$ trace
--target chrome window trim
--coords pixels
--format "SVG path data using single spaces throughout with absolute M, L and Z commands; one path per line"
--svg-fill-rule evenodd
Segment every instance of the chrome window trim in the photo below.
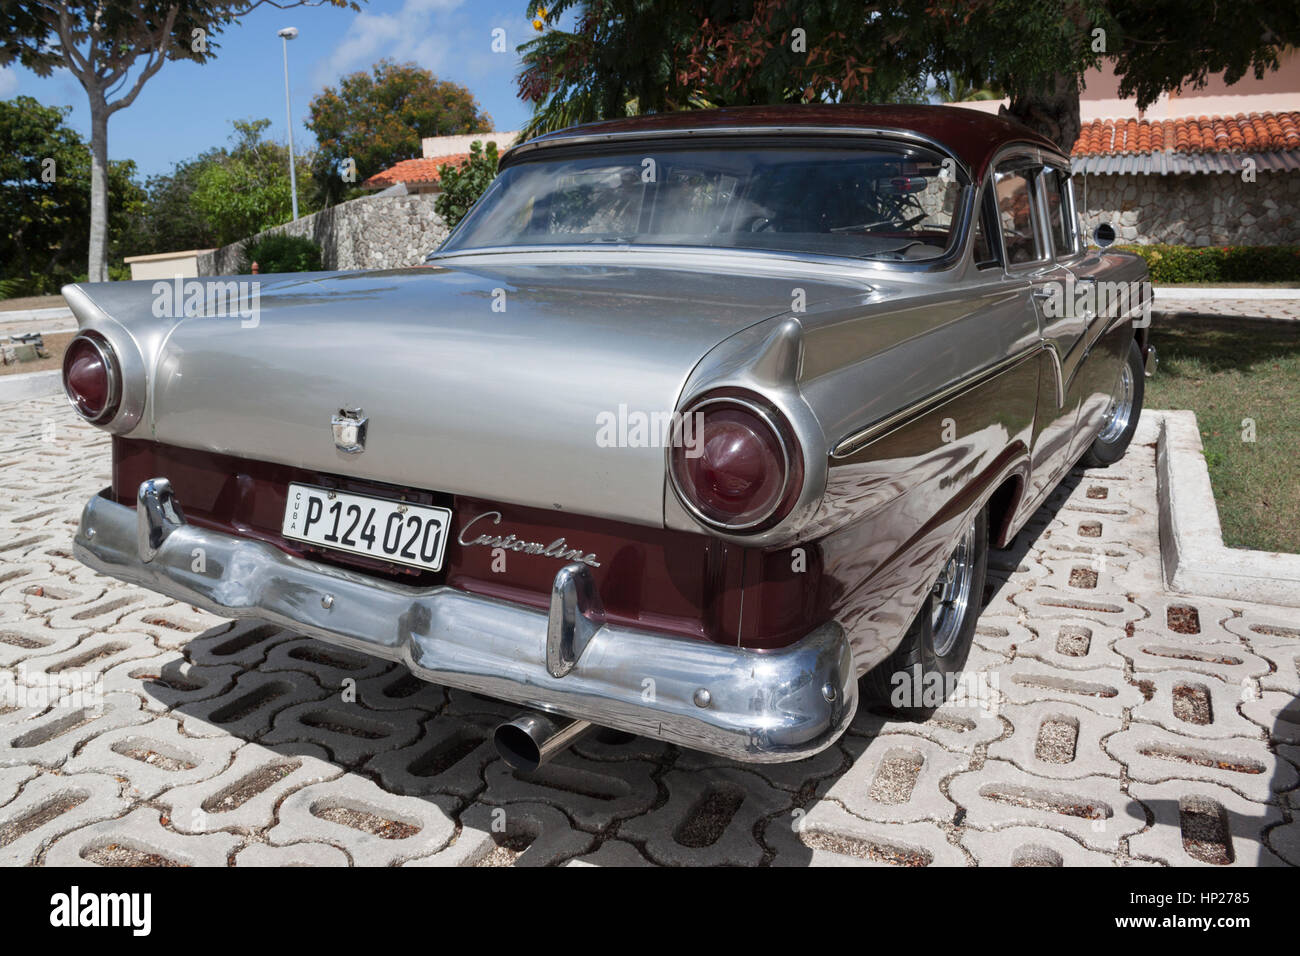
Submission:
M 997 206 L 996 179 L 1000 166 L 1009 160 L 1015 162 L 1023 158 L 1027 159 L 1023 166 L 1017 165 L 1007 172 L 1024 172 L 1029 185 L 1031 222 L 1039 255 L 1034 259 L 1026 262 L 1012 263 L 1007 253 L 999 207 L 997 217 L 998 232 L 1003 254 L 1003 265 L 1007 274 L 1019 276 L 1032 271 L 1052 262 L 1050 238 L 1045 235 L 1044 222 L 1044 210 L 1042 206 L 1042 191 L 1038 174 L 1043 166 L 1036 155 L 1031 157 L 1013 153 L 1007 157 L 998 156 L 990 166 L 989 181 L 993 188 L 995 208 Z

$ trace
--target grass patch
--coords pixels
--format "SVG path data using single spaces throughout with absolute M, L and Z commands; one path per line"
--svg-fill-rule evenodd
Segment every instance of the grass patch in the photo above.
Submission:
M 1300 324 L 1213 317 L 1189 317 L 1169 324 L 1153 323 L 1150 339 L 1159 351 L 1159 372 L 1146 382 L 1145 406 L 1155 409 L 1190 409 L 1196 413 L 1226 545 L 1230 547 L 1300 553 L 1300 465 L 1295 454 L 1300 432 Z M 1254 421 L 1254 442 L 1243 440 L 1248 418 Z

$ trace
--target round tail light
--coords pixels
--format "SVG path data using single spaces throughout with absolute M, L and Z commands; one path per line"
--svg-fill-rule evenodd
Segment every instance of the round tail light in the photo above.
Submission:
M 96 335 L 83 334 L 74 338 L 65 351 L 63 362 L 63 378 L 65 390 L 71 403 L 81 416 L 89 422 L 98 424 L 111 419 L 116 412 L 120 401 L 120 374 L 116 360 L 109 346 Z
M 729 531 L 750 531 L 773 525 L 791 511 L 800 490 L 803 476 L 802 462 L 795 439 L 783 418 L 759 400 L 730 396 L 707 397 L 690 405 L 676 426 L 670 454 L 670 480 L 685 508 L 705 524 Z

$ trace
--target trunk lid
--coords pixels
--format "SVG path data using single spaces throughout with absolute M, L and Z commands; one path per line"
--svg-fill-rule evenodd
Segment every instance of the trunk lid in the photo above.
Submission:
M 148 408 L 133 437 L 402 485 L 657 525 L 663 519 L 664 451 L 658 441 L 636 447 L 602 447 L 600 425 L 612 416 L 671 412 L 694 365 L 721 340 L 757 322 L 790 310 L 793 287 L 803 287 L 808 303 L 864 293 L 862 282 L 775 275 L 724 274 L 714 269 L 528 262 L 486 262 L 482 257 L 405 270 L 269 278 L 261 291 L 255 323 L 235 317 L 191 317 L 175 322 L 156 346 Z M 368 419 L 364 452 L 351 455 L 336 449 L 330 419 L 342 410 L 358 408 Z M 114 305 L 124 302 L 125 284 L 115 284 Z

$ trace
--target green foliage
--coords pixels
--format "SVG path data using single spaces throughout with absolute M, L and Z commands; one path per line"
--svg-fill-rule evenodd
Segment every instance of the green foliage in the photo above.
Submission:
M 1300 246 L 1218 246 L 1200 247 L 1154 244 L 1150 245 L 1129 245 L 1117 247 L 1141 256 L 1147 264 L 1153 283 L 1273 282 L 1300 282 Z
M 371 72 L 357 71 L 341 78 L 337 89 L 328 87 L 311 101 L 307 126 L 317 136 L 318 150 L 312 173 L 319 203 L 334 204 L 360 189 L 361 182 L 401 161 L 421 157 L 421 138 L 491 131 L 492 121 L 465 87 L 438 79 L 433 73 L 413 63 L 400 64 L 382 59 Z M 349 159 L 355 163 L 356 181 L 353 185 L 343 179 L 340 166 Z
M 0 278 L 7 279 L 8 296 L 49 294 L 87 269 L 90 197 L 90 156 L 84 140 L 63 121 L 71 109 L 44 106 L 31 97 L 23 96 L 0 102 L 0 141 L 6 145 L 0 152 Z M 146 197 L 135 179 L 136 167 L 132 161 L 110 162 L 108 172 L 110 222 L 108 249 L 110 256 L 130 255 L 135 228 Z
M 262 138 L 262 133 L 270 124 L 270 120 L 260 119 L 253 121 L 234 121 L 234 148 L 208 159 L 198 171 L 190 201 L 211 229 L 217 244 L 222 245 L 241 240 L 269 228 L 289 221 L 292 217 L 292 208 L 287 147 Z M 305 158 L 297 157 L 297 176 L 303 182 L 309 174 L 309 163 Z M 300 216 L 314 211 L 314 205 L 300 202 Z
M 260 274 L 315 271 L 321 271 L 321 247 L 314 240 L 299 236 L 272 234 L 247 245 L 244 249 L 241 257 L 240 272 L 244 274 L 251 273 L 251 264 L 257 262 Z
M 495 178 L 498 168 L 498 153 L 496 143 L 489 140 L 485 150 L 482 141 L 475 140 L 471 145 L 470 158 L 458 167 L 450 164 L 443 164 L 439 170 L 441 191 L 435 200 L 435 211 L 453 228 L 458 224 Z

